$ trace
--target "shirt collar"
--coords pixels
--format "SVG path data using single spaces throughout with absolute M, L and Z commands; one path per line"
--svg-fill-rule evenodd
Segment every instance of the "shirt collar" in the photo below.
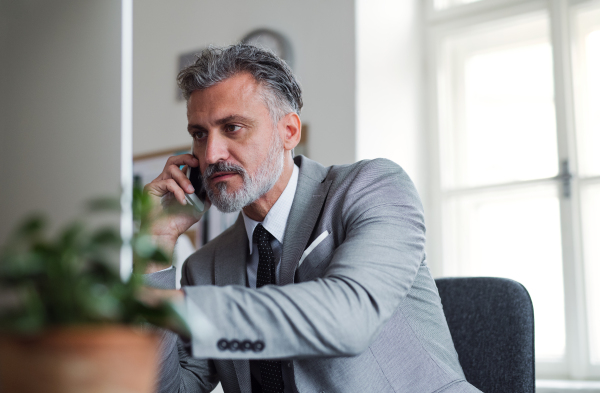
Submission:
M 287 185 L 283 192 L 267 214 L 262 223 L 263 227 L 268 231 L 282 244 L 285 232 L 286 225 L 291 209 L 298 182 L 299 172 L 298 166 L 294 164 L 293 172 Z M 250 218 L 242 211 L 245 227 L 249 242 L 249 253 L 252 254 L 253 248 L 253 232 L 255 228 L 260 222 L 254 220 Z

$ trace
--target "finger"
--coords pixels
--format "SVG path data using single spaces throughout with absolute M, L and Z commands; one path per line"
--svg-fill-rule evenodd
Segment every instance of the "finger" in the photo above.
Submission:
M 157 178 L 158 179 L 167 180 L 165 179 L 171 178 L 171 168 L 175 167 L 179 168 L 181 165 L 185 165 L 195 167 L 199 165 L 199 161 L 194 157 L 190 154 L 181 154 L 183 155 L 173 156 L 169 157 L 162 172 Z
M 181 170 L 177 165 L 172 165 L 165 169 L 165 171 L 168 171 L 168 176 L 176 181 L 180 186 L 186 193 L 190 194 L 194 192 L 194 188 L 191 182 L 186 176 L 188 166 L 186 166 Z
M 189 154 L 180 154 L 182 155 L 178 155 L 169 157 L 165 165 L 165 169 L 166 168 L 171 165 L 178 165 L 176 166 L 186 165 L 190 166 L 195 167 L 199 165 L 199 162 L 193 155 Z
M 183 205 L 186 205 L 187 203 L 185 196 L 185 192 L 183 190 L 176 181 L 172 179 L 168 179 L 167 181 L 166 179 L 166 187 L 168 191 L 173 193 L 178 201 Z
M 165 180 L 156 180 L 146 186 L 149 194 L 159 197 L 161 197 L 170 192 L 173 193 L 178 202 L 183 205 L 187 205 L 184 192 L 179 185 L 174 179 L 169 179 Z

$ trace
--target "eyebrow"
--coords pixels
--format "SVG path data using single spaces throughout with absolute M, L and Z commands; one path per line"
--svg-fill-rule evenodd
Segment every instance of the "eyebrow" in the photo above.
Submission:
M 250 125 L 254 125 L 254 121 L 246 117 L 239 115 L 232 115 L 219 119 L 214 123 L 217 125 L 221 125 L 226 124 L 232 122 L 238 122 L 245 123 Z M 204 126 L 197 124 L 189 124 L 187 128 L 189 133 L 192 133 L 192 131 L 206 131 L 206 128 Z
M 225 117 L 216 121 L 216 125 L 221 125 L 226 124 L 232 122 L 239 122 L 253 124 L 254 122 L 248 118 L 240 115 L 232 115 Z

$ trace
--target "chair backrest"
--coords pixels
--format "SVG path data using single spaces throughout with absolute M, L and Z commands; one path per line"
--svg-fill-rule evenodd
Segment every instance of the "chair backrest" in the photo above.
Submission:
M 464 278 L 439 278 L 436 282 L 446 318 L 462 368 L 468 381 L 483 392 L 488 393 L 500 392 L 505 393 L 535 392 L 534 320 L 532 302 L 526 289 L 519 283 L 509 279 L 489 277 L 466 277 Z

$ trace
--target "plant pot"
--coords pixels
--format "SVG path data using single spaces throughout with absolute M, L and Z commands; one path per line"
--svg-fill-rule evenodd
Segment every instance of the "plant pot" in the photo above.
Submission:
M 37 336 L 0 336 L 0 392 L 11 393 L 149 393 L 155 391 L 158 368 L 159 335 L 142 329 L 123 326 L 107 326 L 103 327 L 74 327 L 54 329 Z

